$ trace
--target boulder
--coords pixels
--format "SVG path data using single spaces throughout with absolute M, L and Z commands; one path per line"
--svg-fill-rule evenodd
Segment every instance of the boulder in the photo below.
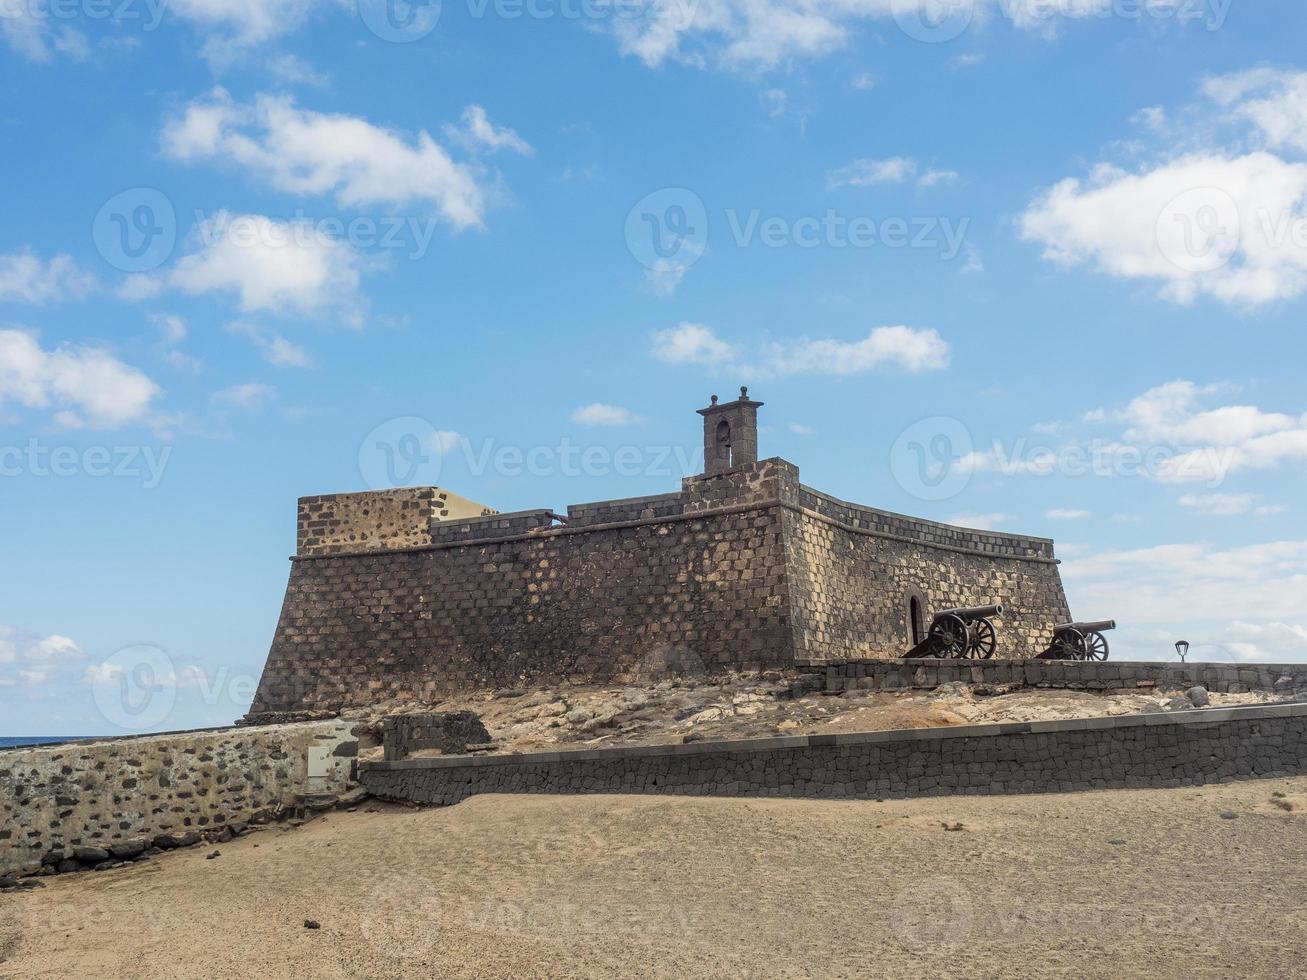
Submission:
M 1210 704 L 1210 700 L 1208 692 L 1203 686 L 1195 686 L 1185 691 L 1185 696 L 1194 707 L 1205 707 Z
M 108 860 L 110 856 L 109 852 L 103 848 L 92 846 L 77 846 L 73 848 L 72 856 L 79 862 L 90 864 L 97 864 Z
M 149 845 L 143 838 L 110 844 L 109 851 L 112 856 L 121 860 L 128 860 L 136 858 L 143 854 Z
M 82 866 L 77 860 L 71 859 L 63 859 L 57 866 L 58 873 L 69 873 L 79 871 Z

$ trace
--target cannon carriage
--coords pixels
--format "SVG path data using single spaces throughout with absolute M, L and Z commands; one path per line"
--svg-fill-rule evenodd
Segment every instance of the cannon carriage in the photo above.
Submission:
M 1003 609 L 1001 605 L 983 606 L 943 610 L 935 614 L 925 637 L 904 655 L 904 659 L 921 658 L 991 659 L 996 651 L 996 631 L 992 619 L 1002 615 Z
M 1038 655 L 1037 659 L 1076 660 L 1083 661 L 1106 661 L 1109 654 L 1109 645 L 1103 633 L 1117 628 L 1115 620 L 1067 623 L 1054 626 L 1052 641 L 1048 649 Z

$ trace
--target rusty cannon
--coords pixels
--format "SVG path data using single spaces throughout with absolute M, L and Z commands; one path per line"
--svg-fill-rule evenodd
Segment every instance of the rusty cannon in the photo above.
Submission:
M 1109 645 L 1103 633 L 1117 628 L 1115 620 L 1091 622 L 1078 622 L 1056 625 L 1053 629 L 1053 639 L 1048 649 L 1038 655 L 1037 659 L 1047 659 L 1093 661 L 1106 661 L 1109 654 Z
M 992 619 L 1002 615 L 1004 608 L 1000 605 L 983 606 L 943 610 L 935 614 L 925 637 L 905 654 L 903 658 L 955 658 L 988 659 L 994 656 L 996 645 L 996 631 Z

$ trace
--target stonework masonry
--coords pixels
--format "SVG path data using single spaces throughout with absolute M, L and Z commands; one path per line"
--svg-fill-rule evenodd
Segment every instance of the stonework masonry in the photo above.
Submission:
M 346 722 L 327 721 L 273 727 L 224 729 L 0 750 L 0 875 L 31 872 L 83 848 L 132 850 L 160 834 L 202 831 L 249 820 L 271 809 L 295 805 L 308 795 L 338 795 L 347 789 L 359 746 Z
M 790 668 L 855 658 L 897 658 L 915 643 L 909 609 L 917 607 L 925 618 L 943 608 L 1002 603 L 998 656 L 1027 658 L 1046 648 L 1054 625 L 1070 619 L 1051 540 L 954 527 L 847 503 L 800 484 L 798 467 L 777 457 L 756 462 L 757 406 L 743 391 L 739 401 L 704 409 L 705 443 L 721 449 L 708 473 L 684 479 L 679 493 L 570 506 L 565 520 L 545 510 L 458 518 L 434 511 L 444 490 L 416 490 L 306 498 L 300 502 L 299 546 L 267 664 L 247 720 L 253 724 L 292 712 L 333 711 L 389 699 L 433 700 L 452 693 L 536 684 L 621 682 L 641 673 L 648 663 L 696 664 L 708 676 L 735 670 Z
M 373 795 L 422 803 L 453 804 L 479 793 L 623 793 L 847 799 L 1055 792 L 1095 789 L 1192 786 L 1248 778 L 1301 775 L 1307 771 L 1307 704 L 1200 710 L 1175 713 L 885 732 L 821 735 L 485 757 L 468 756 L 367 763 L 360 766 L 360 781 Z
M 821 668 L 826 694 L 839 694 L 849 691 L 896 691 L 917 689 L 930 690 L 950 682 L 1006 688 L 1042 688 L 1103 691 L 1142 688 L 1180 690 L 1200 686 L 1214 693 L 1270 692 L 1284 696 L 1307 695 L 1307 664 L 1110 662 L 1083 662 L 1044 660 L 1000 660 L 978 661 L 935 660 L 897 660 L 893 661 L 834 661 Z
M 359 493 L 347 493 L 304 497 L 299 500 L 297 518 L 297 553 L 303 555 L 322 555 L 345 552 L 382 550 L 431 544 L 431 529 L 443 521 L 491 515 L 497 512 L 439 487 L 422 487 Z

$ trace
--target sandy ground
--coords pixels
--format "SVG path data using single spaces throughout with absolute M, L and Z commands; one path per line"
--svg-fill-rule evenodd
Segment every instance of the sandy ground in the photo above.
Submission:
M 388 704 L 358 712 L 363 719 L 408 710 L 475 711 L 482 720 L 499 752 L 521 752 L 704 739 L 763 737 L 778 735 L 920 728 L 999 722 L 1066 719 L 1188 709 L 1192 706 L 1177 691 L 1081 692 L 1065 690 L 1026 689 L 1011 691 L 953 683 L 935 690 L 887 693 L 861 691 L 835 696 L 809 693 L 794 697 L 790 688 L 794 678 L 771 673 L 741 677 L 725 683 L 666 682 L 640 687 L 574 687 L 526 691 L 506 691 L 456 698 L 430 705 Z M 1284 700 L 1271 693 L 1212 694 L 1211 704 L 1218 707 Z
M 415 810 L 384 806 L 331 815 L 296 829 L 272 828 L 221 846 L 219 859 L 205 860 L 210 848 L 173 852 L 134 868 L 49 879 L 44 890 L 0 897 L 0 977 L 258 977 L 277 978 L 583 976 L 851 976 L 1281 977 L 1302 975 L 1307 924 L 1307 778 L 1254 781 L 1202 789 L 876 802 L 821 802 L 602 796 L 576 797 L 481 796 L 452 808 Z

